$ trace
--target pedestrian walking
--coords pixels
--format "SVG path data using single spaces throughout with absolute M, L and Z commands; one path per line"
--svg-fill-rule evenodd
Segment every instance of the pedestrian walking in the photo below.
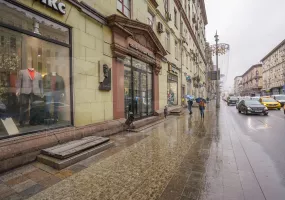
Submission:
M 203 118 L 204 120 L 204 114 L 205 106 L 205 102 L 202 98 L 199 103 L 199 108 L 201 116 L 201 120 Z
M 190 99 L 187 101 L 188 105 L 189 114 L 191 115 L 192 113 L 192 109 L 193 101 L 194 100 Z
M 165 105 L 164 112 L 164 116 L 166 119 L 168 112 L 167 105 L 166 107 Z

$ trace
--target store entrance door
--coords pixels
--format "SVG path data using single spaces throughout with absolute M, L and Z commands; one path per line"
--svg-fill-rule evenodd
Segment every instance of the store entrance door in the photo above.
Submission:
M 134 114 L 135 118 L 140 118 L 146 116 L 147 114 L 148 109 L 147 108 L 148 104 L 147 103 L 148 96 L 147 89 L 147 73 L 137 69 L 135 69 L 133 73 L 134 85 Z
M 127 119 L 132 112 L 134 116 L 137 119 L 153 115 L 153 96 L 152 73 L 152 67 L 138 60 L 133 58 L 127 57 L 124 62 L 124 75 L 125 97 L 125 116 Z

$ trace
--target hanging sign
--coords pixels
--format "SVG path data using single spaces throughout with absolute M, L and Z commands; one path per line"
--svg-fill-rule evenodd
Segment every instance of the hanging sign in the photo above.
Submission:
M 59 0 L 40 0 L 41 3 L 49 7 L 63 15 L 66 14 L 66 5 L 64 3 L 60 2 L 57 1 Z

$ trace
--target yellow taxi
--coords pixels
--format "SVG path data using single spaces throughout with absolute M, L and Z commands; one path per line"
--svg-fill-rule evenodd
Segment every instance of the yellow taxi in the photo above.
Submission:
M 281 104 L 274 99 L 270 97 L 266 97 L 268 96 L 264 97 L 261 97 L 259 101 L 265 106 L 269 109 L 276 109 L 280 110 L 281 108 Z

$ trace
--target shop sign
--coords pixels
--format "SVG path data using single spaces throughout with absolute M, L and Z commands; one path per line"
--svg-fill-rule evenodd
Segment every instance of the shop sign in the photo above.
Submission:
M 187 74 L 186 79 L 187 82 L 191 82 L 191 77 L 192 76 L 188 75 Z
M 65 4 L 61 2 L 56 2 L 59 0 L 40 0 L 42 4 L 43 4 L 49 7 L 63 15 L 66 14 L 66 6 Z
M 169 63 L 169 67 L 168 71 L 171 73 L 178 75 L 179 73 L 179 69 L 178 68 L 173 65 L 175 64 Z
M 173 81 L 178 82 L 178 76 L 170 74 L 168 74 L 168 80 L 169 80 Z
M 138 47 L 138 45 L 130 43 L 129 46 L 134 49 L 140 52 L 141 53 L 142 53 L 148 56 L 149 57 L 154 59 L 154 57 L 147 52 L 142 49 Z

